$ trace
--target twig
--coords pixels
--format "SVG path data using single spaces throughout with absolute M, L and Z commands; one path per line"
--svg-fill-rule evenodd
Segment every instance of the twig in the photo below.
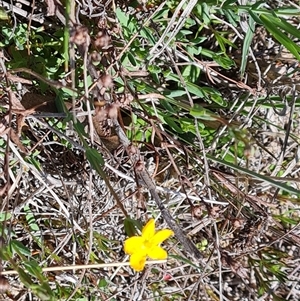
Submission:
M 27 68 L 16 68 L 18 69 L 14 69 L 10 70 L 10 73 L 14 73 L 23 72 L 29 74 L 33 76 L 39 80 L 57 89 L 65 88 L 74 92 L 77 93 L 77 91 L 70 87 L 66 86 L 65 86 L 59 82 L 46 78 L 35 72 Z
M 187 254 L 193 257 L 199 262 L 203 257 L 201 253 L 193 243 L 184 233 L 178 225 L 165 207 L 157 192 L 156 187 L 148 172 L 146 171 L 144 163 L 141 159 L 139 152 L 131 143 L 127 137 L 123 130 L 119 124 L 118 120 L 114 119 L 113 121 L 115 130 L 120 140 L 120 142 L 127 150 L 135 166 L 135 171 L 138 177 L 142 180 L 149 190 L 149 191 L 156 203 L 163 217 L 167 223 L 170 228 L 174 231 L 175 235 L 180 242 L 183 246 Z
M 31 32 L 31 25 L 33 16 L 35 9 L 35 0 L 32 0 L 32 5 L 31 3 L 32 8 L 31 13 L 29 16 L 28 29 L 26 33 L 27 39 L 26 38 L 27 42 L 26 40 L 27 46 L 27 52 L 29 57 L 30 55 L 30 45 L 29 40 Z
M 129 266 L 131 264 L 128 262 L 124 262 L 120 263 L 116 262 L 114 263 L 94 264 L 80 265 L 60 266 L 49 267 L 43 268 L 42 269 L 43 272 L 64 271 L 72 270 L 85 269 L 99 269 L 111 267 Z M 18 274 L 18 270 L 6 270 L 8 271 L 3 271 L 2 270 L 1 275 L 13 275 Z M 155 260 L 151 261 L 146 261 L 146 264 L 159 264 L 167 262 L 167 260 Z
M 173 218 L 163 204 L 156 190 L 155 184 L 153 182 L 150 176 L 146 170 L 143 162 L 139 161 L 136 165 L 136 169 L 135 170 L 137 174 L 143 181 L 149 190 L 156 203 L 168 225 L 174 232 L 177 238 L 183 246 L 185 251 L 191 255 L 198 261 L 203 258 L 202 254 L 200 252 L 197 248 L 188 237 L 184 234 L 182 230 L 177 224 Z

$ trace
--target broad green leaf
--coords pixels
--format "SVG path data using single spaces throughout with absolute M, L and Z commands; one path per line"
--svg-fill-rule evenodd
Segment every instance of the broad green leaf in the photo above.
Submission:
M 179 102 L 174 100 L 175 99 L 170 98 L 166 98 L 166 100 L 161 100 L 160 103 L 169 113 L 173 113 L 176 114 L 177 112 L 176 108 L 173 108 L 173 105 L 172 107 L 171 103 L 174 104 Z
M 190 114 L 194 117 L 203 120 L 208 120 L 212 121 L 216 120 L 216 117 L 218 117 L 211 112 L 199 105 L 195 104 L 190 110 Z
M 188 79 L 191 82 L 196 82 L 198 79 L 200 75 L 201 70 L 195 66 L 193 65 L 189 65 L 183 68 L 182 75 L 183 77 Z
M 118 7 L 115 11 L 117 17 L 119 21 L 122 26 L 127 26 L 128 24 L 129 18 L 129 14 L 125 13 L 124 11 L 119 8 Z
M 137 63 L 135 57 L 131 54 L 133 53 L 128 52 L 127 55 L 128 58 L 130 62 L 133 66 L 137 66 Z
M 221 106 L 225 107 L 227 106 L 227 102 L 223 99 L 222 94 L 217 90 L 213 88 L 208 87 L 203 87 L 202 90 L 203 94 L 204 92 L 204 96 L 208 101 L 212 101 L 216 103 Z
M 21 282 L 25 285 L 25 286 L 29 288 L 29 287 L 34 284 L 33 283 L 30 276 L 26 273 L 20 268 L 17 269 Z
M 26 247 L 20 242 L 16 240 L 11 240 L 10 243 L 11 249 L 16 253 L 21 256 L 25 255 L 26 256 L 31 256 L 31 254 L 30 250 Z
M 189 82 L 187 82 L 186 85 L 187 90 L 194 95 L 198 96 L 199 98 L 203 98 L 204 96 L 203 89 L 197 85 Z
M 212 19 L 210 16 L 211 15 L 210 12 L 210 8 L 212 7 L 208 6 L 205 2 L 203 2 L 195 7 L 200 10 L 197 11 L 199 11 L 203 21 L 205 25 L 211 24 L 210 23 Z
M 27 204 L 25 207 L 24 205 L 24 210 L 26 214 L 25 216 L 29 226 L 32 231 L 38 231 L 40 230 L 38 224 L 36 222 L 34 215 L 31 210 L 29 206 Z
M 183 133 L 182 129 L 179 126 L 176 122 L 175 123 L 174 117 L 164 117 L 165 122 L 171 127 L 173 131 L 179 134 Z
M 183 117 L 185 118 L 180 118 L 179 120 L 181 128 L 185 133 L 190 132 L 194 134 L 196 134 L 195 121 L 194 119 L 190 118 L 189 118 Z M 200 131 L 205 128 L 204 124 L 200 123 L 202 122 L 197 122 L 198 126 L 198 127 Z
M 211 50 L 204 48 L 202 48 L 201 51 L 201 55 L 205 56 L 209 58 L 212 58 L 217 55 L 222 55 L 224 54 L 217 53 Z
M 184 90 L 172 90 L 168 91 L 165 91 L 164 94 L 165 96 L 170 97 L 179 97 L 185 95 L 186 95 L 186 91 Z
M 1 212 L 0 215 L 0 222 L 6 221 L 10 219 L 12 217 L 11 213 L 7 212 Z
M 229 69 L 233 66 L 235 66 L 235 61 L 230 58 L 220 54 L 214 54 L 212 57 L 213 60 L 217 63 L 223 68 L 225 69 Z
M 164 73 L 164 77 L 165 76 L 167 80 L 172 80 L 176 82 L 180 83 L 180 79 L 179 76 L 171 72 L 168 72 L 168 71 Z
M 161 72 L 162 71 L 161 68 L 155 65 L 149 65 L 148 67 L 148 71 L 149 71 L 152 77 L 155 82 L 155 83 L 159 85 L 160 83 L 159 75 Z
M 237 21 L 239 17 L 238 15 L 233 12 L 233 10 L 229 9 L 224 9 L 222 10 L 226 18 L 229 22 L 229 23 L 235 27 L 239 26 L 238 25 Z
M 44 301 L 53 301 L 57 298 L 54 299 L 54 293 L 51 289 L 49 285 L 45 282 L 41 283 L 43 284 L 34 284 L 30 285 L 30 289 L 38 296 L 39 300 Z
M 32 260 L 31 261 L 27 261 L 23 262 L 23 264 L 25 268 L 31 275 L 35 276 L 40 280 L 42 279 L 43 281 L 43 277 L 41 278 L 42 273 L 42 269 L 41 268 L 37 263 L 36 261 Z
M 226 38 L 220 33 L 218 31 L 214 31 L 214 35 L 218 42 L 221 49 L 225 56 L 226 54 L 226 45 L 228 45 L 234 48 L 237 48 L 236 45 Z
M 188 54 L 192 57 L 195 55 L 199 55 L 201 53 L 202 49 L 202 47 L 197 45 L 193 46 L 195 45 L 191 46 L 189 43 L 186 47 L 186 50 Z
M 98 287 L 100 288 L 104 288 L 108 286 L 108 282 L 104 279 L 106 278 L 101 278 L 98 282 Z
M 156 42 L 155 38 L 154 37 L 153 32 L 148 28 L 144 28 L 146 27 L 142 28 L 140 33 L 142 37 L 146 39 L 146 40 L 151 42 L 150 44 L 151 46 L 155 44 Z
M 192 33 L 194 32 L 189 30 L 183 29 L 178 33 L 177 37 L 176 35 L 177 39 L 181 38 L 182 37 L 186 37 L 188 35 L 194 34 Z
M 154 65 L 149 65 L 148 67 L 148 71 L 151 73 L 159 73 L 163 70 L 158 66 Z
M 191 27 L 196 25 L 196 21 L 192 18 L 188 17 L 186 20 L 185 24 L 185 28 L 189 28 L 190 30 Z

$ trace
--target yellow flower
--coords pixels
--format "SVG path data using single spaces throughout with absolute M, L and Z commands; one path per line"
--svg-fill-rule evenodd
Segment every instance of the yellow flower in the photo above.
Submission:
M 141 236 L 135 236 L 128 238 L 125 242 L 124 249 L 125 253 L 130 254 L 130 266 L 136 271 L 143 271 L 145 264 L 147 256 L 152 259 L 166 259 L 168 255 L 166 251 L 160 246 L 161 243 L 175 233 L 168 229 L 161 230 L 155 233 L 155 223 L 154 219 L 150 219 L 147 224 L 143 227 Z

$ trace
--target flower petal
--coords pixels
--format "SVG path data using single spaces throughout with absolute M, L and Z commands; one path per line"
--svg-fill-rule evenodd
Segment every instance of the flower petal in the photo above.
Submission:
M 158 246 L 154 246 L 156 247 L 151 248 L 147 253 L 150 258 L 153 259 L 166 259 L 168 256 L 167 252 L 162 248 Z
M 158 245 L 171 236 L 175 234 L 174 233 L 173 231 L 168 229 L 164 229 L 157 232 L 151 240 L 151 245 Z
M 154 235 L 155 233 L 155 221 L 154 219 L 150 219 L 144 227 L 143 226 L 142 232 L 142 236 L 145 240 L 150 241 Z
M 144 240 L 142 237 L 138 236 L 134 236 L 125 240 L 124 249 L 125 253 L 129 254 L 130 255 L 144 248 L 143 243 L 144 245 Z
M 143 270 L 145 265 L 146 259 L 145 253 L 144 255 L 143 252 L 136 252 L 130 256 L 130 265 L 134 270 L 138 272 Z

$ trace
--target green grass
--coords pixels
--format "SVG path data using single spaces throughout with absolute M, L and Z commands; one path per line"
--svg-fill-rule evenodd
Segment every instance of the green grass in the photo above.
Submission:
M 37 24 L 10 12 L 0 10 L 0 75 L 0 119 L 1 200 L 0 229 L 4 242 L 0 254 L 3 271 L 15 270 L 18 276 L 6 275 L 11 288 L 2 290 L 0 297 L 16 299 L 20 293 L 33 300 L 158 300 L 299 300 L 296 284 L 299 274 L 296 268 L 299 249 L 299 183 L 298 178 L 299 108 L 298 89 L 299 33 L 297 26 L 300 10 L 293 2 L 258 3 L 241 5 L 236 1 L 211 1 L 204 2 L 156 1 L 107 4 L 104 17 L 87 17 L 82 6 L 77 18 L 87 31 L 71 23 L 66 27 L 56 16 L 46 17 L 46 24 Z M 203 255 L 196 261 L 175 236 L 164 244 L 170 256 L 167 262 L 148 266 L 142 275 L 121 263 L 128 260 L 122 248 L 127 235 L 135 233 L 152 217 L 158 218 L 159 229 L 171 227 L 162 210 L 157 204 L 150 184 L 145 185 L 138 177 L 143 162 L 155 183 L 158 195 L 176 223 Z M 24 104 L 23 94 L 28 91 L 42 102 L 48 97 L 44 107 L 27 110 L 31 103 Z M 70 270 L 62 271 L 66 266 L 112 263 L 116 266 Z M 60 10 L 70 12 L 70 20 L 74 20 L 70 1 L 62 1 L 68 7 Z M 44 268 L 58 266 L 58 271 L 44 272 Z M 102 9 L 94 7 L 92 12 L 98 15 Z M 105 83 L 104 78 L 113 80 L 113 85 Z

